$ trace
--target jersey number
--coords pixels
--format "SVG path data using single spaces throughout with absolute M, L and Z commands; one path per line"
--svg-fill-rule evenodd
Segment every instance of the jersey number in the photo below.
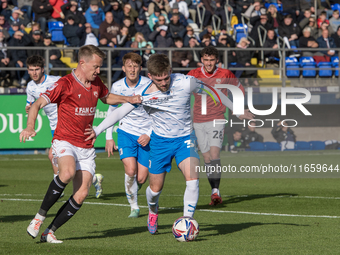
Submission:
M 187 140 L 183 142 L 187 144 L 187 148 L 191 148 L 195 146 L 195 145 L 191 140 Z
M 223 139 L 223 132 L 222 134 L 223 130 L 220 131 L 220 132 L 216 130 L 212 131 L 214 132 L 214 134 L 213 138 L 216 139 Z

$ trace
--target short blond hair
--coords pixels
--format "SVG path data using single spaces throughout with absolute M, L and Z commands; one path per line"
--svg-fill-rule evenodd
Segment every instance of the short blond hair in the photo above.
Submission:
M 80 48 L 78 54 L 78 60 L 85 59 L 87 60 L 92 58 L 94 54 L 98 56 L 103 59 L 105 58 L 105 53 L 102 51 L 97 47 L 93 45 L 85 45 Z

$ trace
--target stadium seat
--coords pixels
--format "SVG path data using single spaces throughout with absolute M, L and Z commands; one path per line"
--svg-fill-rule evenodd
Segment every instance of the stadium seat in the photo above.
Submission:
M 250 146 L 250 150 L 253 151 L 265 151 L 265 147 L 263 143 L 261 142 L 252 142 L 248 145 Z
M 48 28 L 51 33 L 54 30 L 62 30 L 64 26 L 64 24 L 63 23 L 59 21 L 54 21 L 56 22 L 48 22 Z
M 295 144 L 295 150 L 311 150 L 311 144 L 309 142 L 301 141 L 297 141 Z
M 273 142 L 264 142 L 265 150 L 268 151 L 280 151 L 281 149 L 281 147 L 279 143 Z
M 339 10 L 340 12 L 340 4 L 336 3 L 337 4 L 331 5 L 332 10 L 334 11 L 335 10 Z
M 333 71 L 331 70 L 332 66 L 332 63 L 330 62 L 319 62 L 317 65 L 317 67 L 321 68 L 319 70 L 319 77 L 332 77 Z
M 50 32 L 52 36 L 51 40 L 54 42 L 63 42 L 65 43 L 67 41 L 63 34 L 62 28 L 63 30 L 64 24 L 62 22 L 58 21 L 54 22 L 48 22 L 48 24 L 49 32 Z
M 241 38 L 249 36 L 248 35 L 248 27 L 247 25 L 239 24 L 235 24 L 234 27 L 235 41 L 238 43 L 239 42 Z
M 300 75 L 300 70 L 293 70 L 291 69 L 300 68 L 299 63 L 296 57 L 287 57 L 285 62 L 286 64 L 287 69 L 286 70 L 286 76 L 291 78 L 294 77 L 299 77 Z
M 313 151 L 314 150 L 325 150 L 325 142 L 319 141 L 310 141 L 310 143 Z
M 332 67 L 335 68 L 339 68 L 339 58 L 337 57 L 332 57 L 331 59 Z M 339 75 L 339 70 L 335 70 L 334 74 L 337 78 Z
M 302 72 L 302 76 L 305 77 L 314 77 L 316 76 L 316 72 L 315 67 L 316 67 L 316 63 L 312 57 L 301 57 L 300 60 L 300 65 L 303 69 Z
M 265 3 L 265 8 L 268 9 L 270 5 L 274 5 L 277 9 L 278 12 L 282 12 L 283 11 L 282 6 L 281 4 L 275 3 Z

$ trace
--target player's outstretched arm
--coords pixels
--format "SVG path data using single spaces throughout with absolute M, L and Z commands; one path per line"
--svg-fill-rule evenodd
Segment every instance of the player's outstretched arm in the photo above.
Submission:
M 110 93 L 106 98 L 102 98 L 101 101 L 106 104 L 115 105 L 127 103 L 134 104 L 139 104 L 142 102 L 142 98 L 140 95 L 130 96 L 123 96 Z
M 84 140 L 87 141 L 93 139 L 94 139 L 101 133 L 109 127 L 112 126 L 121 119 L 129 113 L 135 108 L 132 104 L 126 103 L 128 104 L 124 104 L 105 118 L 100 124 L 101 125 L 97 126 L 94 130 L 92 127 L 85 129 L 85 135 L 90 135 Z M 95 139 L 92 143 L 94 144 Z
M 109 152 L 108 153 L 108 157 L 110 157 L 110 155 L 113 155 L 113 149 L 117 150 L 117 146 L 116 146 L 112 136 L 113 129 L 113 125 L 106 130 L 106 138 L 105 151 Z M 107 116 L 111 114 L 111 113 L 117 109 L 117 107 L 114 107 L 110 105 L 107 112 Z
M 35 128 L 35 121 L 36 121 L 39 110 L 49 103 L 42 97 L 41 97 L 33 104 L 32 104 L 30 108 L 28 113 L 27 126 L 20 134 L 20 142 L 24 142 L 31 137 L 33 137 L 36 135 Z

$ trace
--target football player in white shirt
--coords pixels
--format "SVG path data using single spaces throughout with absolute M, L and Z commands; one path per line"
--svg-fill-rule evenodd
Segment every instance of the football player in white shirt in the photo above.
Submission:
M 56 82 L 62 77 L 49 75 L 44 74 L 44 66 L 45 62 L 43 58 L 37 55 L 33 55 L 26 60 L 26 64 L 28 72 L 30 76 L 31 80 L 27 85 L 26 91 L 27 95 L 27 100 L 25 109 L 27 114 L 32 104 L 40 97 L 40 95 L 43 93 Z M 50 122 L 51 133 L 53 138 L 57 123 L 57 104 L 47 104 L 43 109 Z M 101 183 L 104 177 L 100 174 L 95 174 L 93 178 L 93 184 L 96 189 L 96 198 L 99 198 L 102 193 Z M 54 174 L 54 179 L 58 174 L 58 167 L 54 165 L 53 161 L 52 149 L 50 149 L 48 157 L 51 162 Z M 61 197 L 64 196 L 62 192 Z
M 143 91 L 139 91 L 143 97 L 142 103 L 152 118 L 152 130 L 150 146 L 149 173 L 149 185 L 146 191 L 147 202 L 149 206 L 148 229 L 151 234 L 156 234 L 158 225 L 158 202 L 164 183 L 166 173 L 171 171 L 171 161 L 175 157 L 178 167 L 182 172 L 186 181 L 186 189 L 184 195 L 184 216 L 193 217 L 197 204 L 199 193 L 199 185 L 198 174 L 196 166 L 199 166 L 199 156 L 197 152 L 196 137 L 192 133 L 192 128 L 190 108 L 190 97 L 192 92 L 198 92 L 203 93 L 207 91 L 217 100 L 232 110 L 233 108 L 232 102 L 221 91 L 216 90 L 193 77 L 180 74 L 171 74 L 172 70 L 167 56 L 163 54 L 153 54 L 147 63 L 148 72 L 148 76 L 153 82 Z M 85 135 L 89 135 L 88 140 L 95 138 L 108 127 L 113 125 L 128 113 L 136 107 L 130 104 L 124 104 L 120 109 L 109 115 L 99 126 L 94 129 L 90 128 L 86 129 Z M 255 116 L 246 110 L 244 114 L 239 116 L 240 119 L 251 119 Z
M 131 212 L 128 218 L 136 218 L 139 216 L 140 210 L 138 206 L 137 193 L 139 188 L 147 179 L 148 175 L 149 153 L 150 148 L 149 144 L 151 132 L 151 118 L 141 104 L 122 119 L 120 120 L 118 132 L 118 145 L 120 158 L 124 164 L 125 174 L 125 190 L 128 201 L 131 207 Z M 131 52 L 123 55 L 123 64 L 122 68 L 126 76 L 126 77 L 112 84 L 111 93 L 126 96 L 130 96 L 135 95 L 136 89 L 143 90 L 151 83 L 150 79 L 140 75 L 142 62 L 141 56 L 135 53 Z M 109 127 L 106 132 L 106 144 L 105 148 L 108 153 L 108 157 L 113 154 L 113 148 L 117 149 L 112 136 L 113 127 Z M 108 115 L 117 108 L 117 105 L 110 105 L 108 111 Z

